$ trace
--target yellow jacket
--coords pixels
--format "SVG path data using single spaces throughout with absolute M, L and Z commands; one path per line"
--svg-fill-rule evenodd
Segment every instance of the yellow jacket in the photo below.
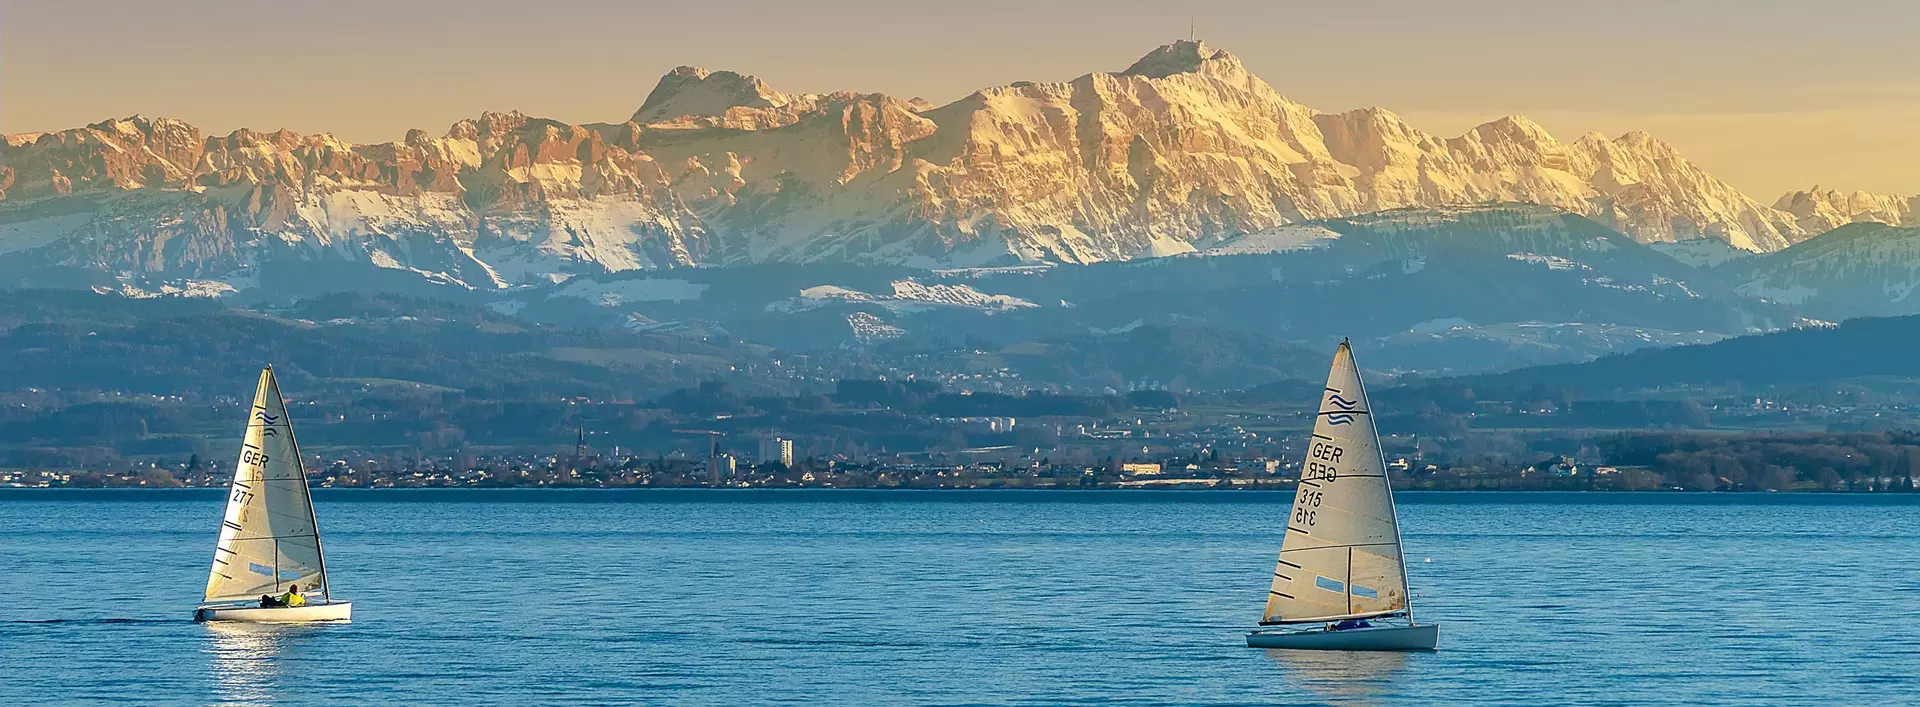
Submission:
M 299 607 L 307 605 L 304 596 L 290 589 L 280 597 L 283 606 L 288 607 Z

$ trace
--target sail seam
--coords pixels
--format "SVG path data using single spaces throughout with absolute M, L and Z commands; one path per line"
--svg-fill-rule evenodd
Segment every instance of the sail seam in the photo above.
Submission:
M 244 541 L 275 540 L 301 538 L 309 538 L 318 537 L 315 533 L 301 534 L 248 537 L 235 537 L 230 540 L 234 542 Z
M 1398 546 L 1398 543 L 1381 542 L 1383 543 L 1359 543 L 1337 544 L 1322 545 L 1305 548 L 1293 548 L 1289 549 L 1283 548 L 1282 553 L 1289 552 L 1299 552 L 1315 550 L 1334 549 L 1364 547 Z

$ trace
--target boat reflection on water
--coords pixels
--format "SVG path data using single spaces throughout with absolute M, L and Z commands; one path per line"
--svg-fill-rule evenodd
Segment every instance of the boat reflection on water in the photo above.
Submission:
M 236 622 L 213 622 L 202 624 L 208 636 L 205 652 L 211 657 L 210 669 L 218 697 L 212 704 L 229 705 L 265 705 L 280 702 L 285 695 L 277 695 L 280 663 L 309 636 L 325 629 L 321 627 L 283 624 L 259 624 Z
M 1399 678 L 1407 666 L 1411 655 L 1401 652 L 1335 651 L 1269 649 L 1264 651 L 1268 659 L 1285 669 L 1293 683 L 1318 695 L 1321 699 L 1336 703 L 1371 702 L 1394 692 Z

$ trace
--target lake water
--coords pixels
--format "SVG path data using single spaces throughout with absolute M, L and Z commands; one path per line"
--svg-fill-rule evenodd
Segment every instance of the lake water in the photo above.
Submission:
M 521 491 L 317 491 L 317 504 L 337 596 L 355 602 L 353 624 L 237 631 L 188 621 L 203 588 L 222 507 L 221 491 L 15 491 L 0 494 L 0 704 L 129 702 L 147 704 L 910 703 L 914 704 L 1711 703 L 1920 702 L 1920 496 L 1402 493 L 1400 506 L 1418 617 L 1442 624 L 1439 653 L 1402 655 L 1264 651 L 1244 648 L 1243 631 L 1259 617 L 1291 494 L 1249 492 Z

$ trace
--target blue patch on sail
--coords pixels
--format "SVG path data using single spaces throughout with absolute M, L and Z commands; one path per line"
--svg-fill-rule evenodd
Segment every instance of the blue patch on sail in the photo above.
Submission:
M 297 570 L 281 570 L 280 575 L 280 579 L 297 579 L 301 576 L 301 572 Z
M 1316 576 L 1315 582 L 1315 586 L 1320 589 L 1337 593 L 1345 593 L 1344 583 L 1322 576 Z
M 1354 596 L 1372 599 L 1380 598 L 1376 589 L 1359 585 L 1353 585 L 1351 591 Z
M 275 575 L 275 568 L 257 563 L 249 563 L 248 567 L 249 571 L 263 576 L 272 577 Z

